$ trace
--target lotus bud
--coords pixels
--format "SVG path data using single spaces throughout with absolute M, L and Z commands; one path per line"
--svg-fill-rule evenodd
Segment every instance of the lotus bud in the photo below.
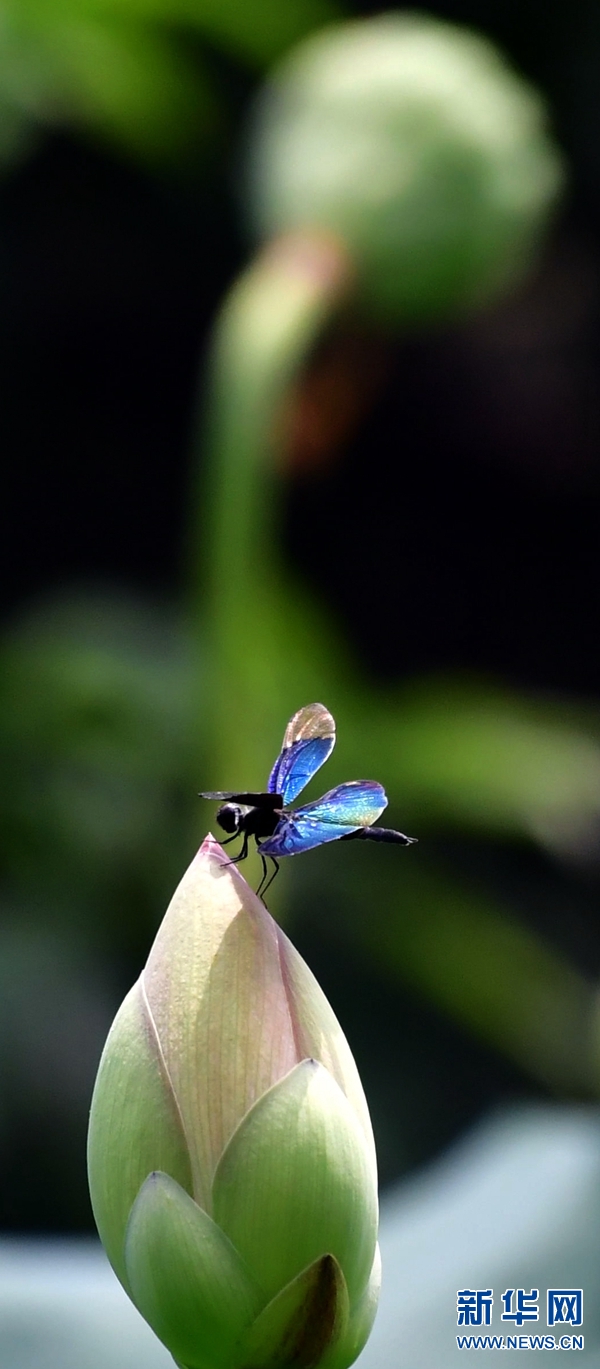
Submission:
M 468 30 L 418 14 L 389 14 L 322 30 L 299 45 L 276 70 L 259 102 L 250 149 L 249 188 L 253 220 L 261 236 L 315 230 L 337 238 L 353 260 L 360 304 L 373 317 L 397 323 L 413 323 L 460 314 L 500 294 L 527 270 L 563 183 L 562 158 L 547 132 L 544 103 L 536 92 L 512 70 L 490 42 Z
M 209 836 L 174 894 L 143 972 L 119 1010 L 103 1052 L 92 1102 L 88 1160 L 93 1211 L 108 1257 L 130 1297 L 182 1369 L 344 1369 L 354 1361 L 369 1335 L 378 1300 L 377 1197 L 375 1150 L 367 1106 L 351 1052 L 335 1016 L 310 970 L 220 846 Z

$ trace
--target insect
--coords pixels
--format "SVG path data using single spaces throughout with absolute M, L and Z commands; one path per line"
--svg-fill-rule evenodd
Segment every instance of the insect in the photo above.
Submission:
M 232 863 L 237 863 L 247 857 L 249 838 L 253 835 L 262 861 L 263 872 L 257 893 L 265 892 L 279 870 L 279 858 L 300 853 L 334 840 L 369 840 L 409 845 L 418 840 L 393 830 L 372 825 L 386 807 L 388 802 L 383 786 L 374 780 L 348 781 L 329 791 L 316 801 L 296 809 L 289 807 L 330 755 L 335 743 L 335 722 L 330 712 L 319 702 L 301 708 L 291 719 L 284 734 L 282 748 L 269 777 L 266 792 L 205 791 L 201 797 L 222 802 L 216 816 L 219 824 L 230 835 L 224 845 L 241 835 L 243 847 Z M 269 879 L 266 857 L 272 860 L 274 868 Z

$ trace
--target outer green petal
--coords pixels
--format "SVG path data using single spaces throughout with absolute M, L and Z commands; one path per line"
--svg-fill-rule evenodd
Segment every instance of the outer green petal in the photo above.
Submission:
M 260 1099 L 241 1123 L 222 1156 L 213 1185 L 214 1216 L 270 1298 L 323 1254 L 333 1254 L 344 1272 L 351 1303 L 361 1297 L 371 1272 L 377 1235 L 377 1196 L 370 1154 L 362 1130 L 345 1095 L 326 1070 L 312 1059 L 302 1062 Z
M 347 1369 L 355 1361 L 362 1350 L 370 1334 L 378 1307 L 381 1283 L 381 1255 L 377 1244 L 370 1278 L 363 1296 L 353 1308 L 346 1327 L 339 1339 L 331 1348 L 320 1363 L 319 1369 Z
M 152 1023 L 147 1010 L 139 981 L 125 999 L 113 1024 L 103 1052 L 92 1101 L 88 1142 L 88 1173 L 93 1210 L 101 1239 L 117 1275 L 129 1292 L 124 1256 L 125 1229 L 131 1208 L 142 1184 L 151 1170 L 166 1169 L 185 1188 L 191 1191 L 191 1170 L 181 1119 L 164 1065 Z
M 296 1035 L 301 1059 L 312 1058 L 324 1065 L 346 1095 L 362 1127 L 371 1154 L 375 1183 L 376 1179 L 376 1159 L 374 1138 L 366 1099 L 356 1065 L 346 1037 L 321 987 L 310 969 L 283 931 L 278 928 L 282 971 L 287 985 L 290 1001 L 293 1006 Z
M 264 1306 L 265 1299 L 227 1238 L 209 1217 L 169 1175 L 157 1173 L 148 1176 L 133 1207 L 127 1230 L 125 1259 L 133 1298 L 139 1310 L 173 1355 L 190 1369 L 213 1369 L 229 1361 L 233 1344 Z
M 237 1369 L 304 1369 L 321 1364 L 329 1347 L 335 1347 L 347 1328 L 349 1306 L 347 1288 L 341 1269 L 332 1255 L 325 1255 L 305 1270 L 272 1300 L 239 1342 L 233 1358 Z

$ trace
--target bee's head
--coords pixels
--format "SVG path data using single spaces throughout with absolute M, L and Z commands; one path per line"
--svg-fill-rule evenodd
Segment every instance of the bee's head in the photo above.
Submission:
M 244 811 L 241 805 L 229 802 L 222 805 L 217 812 L 216 817 L 219 824 L 228 834 L 237 834 L 241 829 L 241 825 Z

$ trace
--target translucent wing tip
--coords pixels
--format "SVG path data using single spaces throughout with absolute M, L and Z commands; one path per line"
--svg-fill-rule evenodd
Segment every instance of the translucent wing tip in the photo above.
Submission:
M 283 750 L 287 749 L 299 740 L 310 740 L 318 738 L 330 738 L 335 739 L 336 728 L 334 718 L 326 707 L 320 703 L 313 703 L 302 708 L 292 717 L 286 729 L 283 741 Z

